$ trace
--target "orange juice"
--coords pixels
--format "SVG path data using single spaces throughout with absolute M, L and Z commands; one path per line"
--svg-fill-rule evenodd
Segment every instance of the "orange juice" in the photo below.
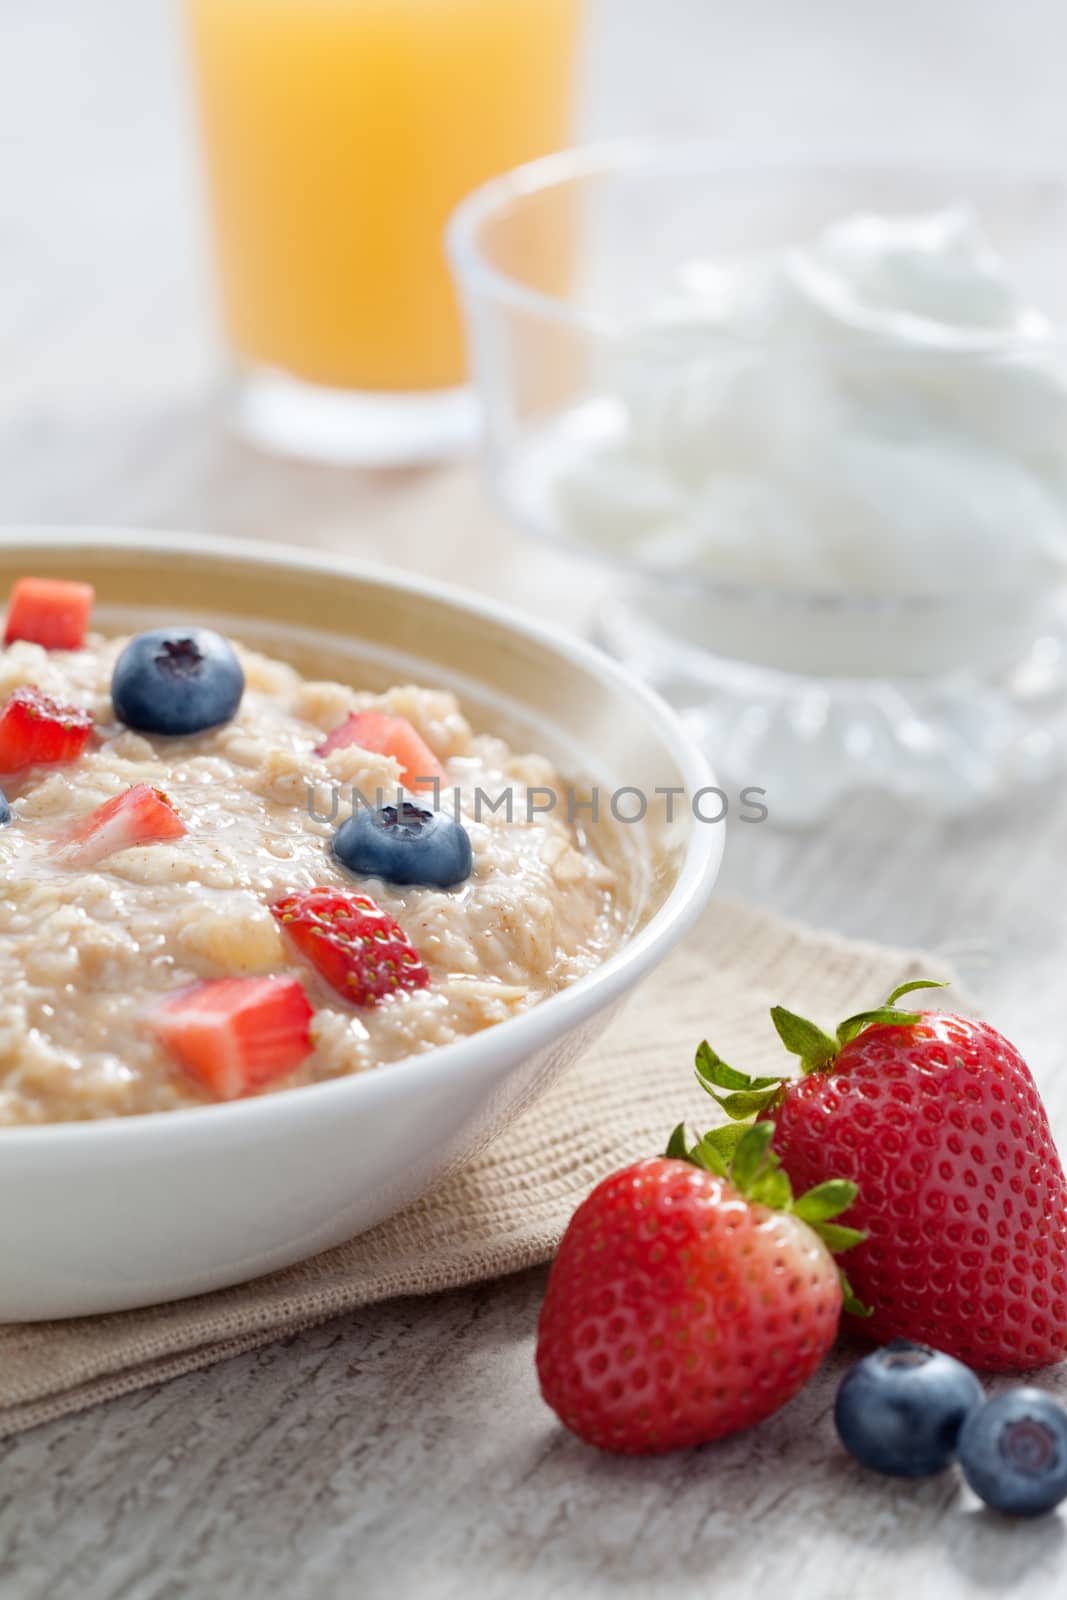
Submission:
M 237 354 L 251 365 L 278 369 L 307 382 L 343 389 L 413 391 L 456 386 L 464 377 L 462 338 L 441 242 L 446 219 L 462 195 L 494 173 L 567 144 L 579 0 L 186 0 L 194 48 L 226 323 Z

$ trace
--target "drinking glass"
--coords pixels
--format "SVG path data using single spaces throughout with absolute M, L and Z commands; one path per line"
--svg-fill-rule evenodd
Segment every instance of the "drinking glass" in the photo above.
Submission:
M 236 365 L 236 406 L 243 431 L 274 450 L 352 463 L 401 463 L 451 454 L 471 439 L 478 415 L 466 381 L 463 341 L 442 245 L 445 220 L 461 197 L 492 174 L 568 143 L 580 0 L 185 0 L 202 129 L 225 329 Z

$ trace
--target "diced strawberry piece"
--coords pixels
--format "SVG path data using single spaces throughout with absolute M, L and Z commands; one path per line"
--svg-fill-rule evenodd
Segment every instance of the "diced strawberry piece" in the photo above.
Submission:
M 137 845 L 176 839 L 187 833 L 185 823 L 164 791 L 141 783 L 104 802 L 74 824 L 59 841 L 65 859 L 73 866 L 89 867 L 117 851 Z
M 81 708 L 58 704 L 33 687 L 15 689 L 0 711 L 0 773 L 8 774 L 38 764 L 53 764 L 73 761 L 83 752 L 91 736 L 93 725 L 91 714 Z
M 20 640 L 34 642 L 48 649 L 78 649 L 83 643 L 95 596 L 92 585 L 66 580 L 27 577 L 17 580 L 12 589 L 8 604 L 4 645 Z
M 428 987 L 430 975 L 403 929 L 368 896 L 323 887 L 286 895 L 271 906 L 272 913 L 300 951 L 336 991 L 355 1005 L 370 1006 L 399 991 Z
M 226 1101 L 247 1094 L 294 1070 L 311 1051 L 310 1023 L 314 1013 L 300 982 L 292 977 L 271 976 L 263 977 L 227 977 L 199 983 L 165 1000 L 147 1016 L 148 1025 L 184 1070 L 218 1098 Z
M 444 769 L 426 743 L 406 718 L 376 711 L 354 712 L 316 748 L 315 754 L 326 756 L 336 749 L 357 746 L 369 752 L 393 757 L 400 764 L 400 782 L 411 791 L 433 789 L 433 780 L 444 780 Z

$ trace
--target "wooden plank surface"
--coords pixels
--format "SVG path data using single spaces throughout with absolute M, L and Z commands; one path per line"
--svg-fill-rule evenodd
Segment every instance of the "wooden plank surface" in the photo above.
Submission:
M 710 1452 L 651 1463 L 597 1459 L 556 1429 L 534 1390 L 531 1357 L 541 1272 L 428 1301 L 390 1304 L 0 1446 L 0 1574 L 18 1600 L 335 1595 L 569 1597 L 787 1590 L 798 1600 L 954 1600 L 981 1595 L 1056 1595 L 1067 1585 L 1064 1519 L 1013 1528 L 981 1513 L 951 1478 L 916 1487 L 874 1483 L 848 1471 L 832 1441 L 825 1379 L 760 1431 Z M 578 568 L 524 545 L 503 525 L 473 553 L 452 530 L 473 487 L 450 485 L 447 527 L 432 516 L 433 474 L 340 472 L 265 460 L 230 437 L 225 427 L 179 54 L 165 0 L 0 0 L 0 515 L 5 521 L 118 523 L 303 540 L 465 579 L 582 623 L 589 592 Z M 1063 10 L 1043 0 L 899 0 L 891 7 L 808 1 L 601 0 L 594 6 L 584 119 L 593 134 L 681 128 L 737 138 L 922 152 L 932 147 L 996 161 L 1067 159 Z M 729 890 L 820 925 L 949 955 L 997 1021 L 1030 1053 L 1067 1143 L 1067 1074 L 1061 1028 L 1067 826 L 1058 791 L 1016 795 L 992 813 L 962 823 L 930 824 L 885 803 L 847 805 L 816 835 L 734 829 L 723 880 Z

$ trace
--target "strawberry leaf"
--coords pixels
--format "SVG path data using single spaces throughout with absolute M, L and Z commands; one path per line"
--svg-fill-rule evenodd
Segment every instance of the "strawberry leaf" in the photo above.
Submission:
M 869 1027 L 877 1025 L 904 1026 L 913 1026 L 921 1020 L 921 1013 L 909 1012 L 890 1007 L 882 1007 L 855 1015 L 845 1020 L 837 1030 L 838 1043 L 842 1046 L 849 1042 Z
M 721 1177 L 728 1176 L 728 1157 L 706 1135 L 690 1148 L 688 1144 L 684 1122 L 677 1125 L 670 1135 L 665 1153 L 667 1158 L 685 1161 Z
M 721 1096 L 708 1086 L 703 1086 L 720 1107 L 731 1118 L 738 1121 L 748 1119 L 765 1109 L 776 1097 L 778 1090 L 746 1091 Z
M 918 979 L 899 985 L 888 997 L 886 1003 L 887 1007 L 894 1007 L 897 1001 L 907 994 L 919 990 L 948 987 L 949 983 L 945 981 Z
M 754 1123 L 747 1129 L 738 1143 L 731 1167 L 731 1177 L 740 1191 L 745 1194 L 764 1163 L 774 1132 L 774 1125 L 770 1122 Z
M 688 1159 L 688 1154 L 685 1125 L 683 1121 L 671 1133 L 665 1152 L 666 1158 L 684 1160 Z
M 834 1059 L 838 1050 L 838 1043 L 812 1022 L 778 1006 L 771 1008 L 771 1017 L 777 1032 L 787 1050 L 800 1057 L 804 1074 L 827 1068 Z
M 848 1278 L 844 1271 L 839 1266 L 838 1271 L 843 1297 L 843 1311 L 851 1315 L 862 1318 L 870 1317 L 873 1313 L 873 1308 L 867 1306 L 855 1295 Z
M 810 1224 L 832 1253 L 843 1252 L 862 1242 L 867 1237 L 863 1231 L 827 1221 L 817 1221 Z
M 830 1179 L 812 1188 L 796 1200 L 793 1208 L 796 1215 L 813 1224 L 824 1222 L 838 1215 L 849 1207 L 857 1197 L 859 1187 L 853 1182 L 842 1179 Z
M 727 1124 L 701 1136 L 693 1146 L 688 1145 L 684 1121 L 676 1126 L 669 1138 L 665 1154 L 667 1158 L 683 1160 L 721 1177 L 728 1177 L 731 1162 L 738 1145 L 747 1130 L 747 1126 Z
M 720 1126 L 704 1134 L 699 1142 L 703 1145 L 711 1145 L 728 1163 L 733 1160 L 737 1147 L 747 1130 L 747 1124 L 735 1123 L 731 1122 Z
M 689 1151 L 688 1158 L 692 1164 L 699 1166 L 717 1176 L 724 1178 L 729 1177 L 729 1162 L 727 1157 L 704 1137 Z
M 753 1202 L 761 1203 L 776 1211 L 785 1211 L 790 1209 L 792 1198 L 791 1184 L 786 1173 L 777 1165 L 757 1175 L 750 1184 L 746 1192 L 746 1198 Z
M 705 1087 L 709 1085 L 731 1091 L 749 1091 L 775 1088 L 781 1084 L 782 1077 L 753 1077 L 729 1066 L 712 1048 L 706 1040 L 700 1044 L 696 1053 L 696 1070 L 698 1078 Z

